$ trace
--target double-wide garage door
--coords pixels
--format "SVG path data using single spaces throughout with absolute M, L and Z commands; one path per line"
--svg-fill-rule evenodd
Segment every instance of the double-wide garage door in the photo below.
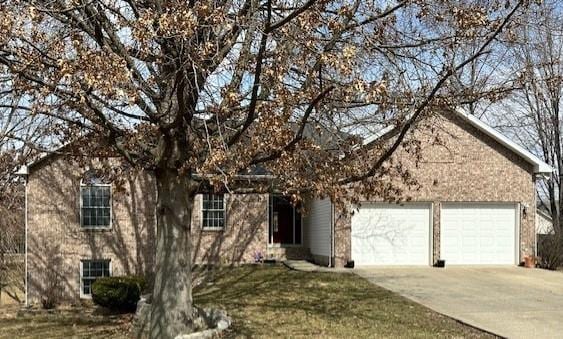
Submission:
M 431 261 L 432 204 L 412 203 L 403 205 L 380 203 L 364 203 L 352 217 L 351 244 L 352 258 L 357 265 L 429 265 Z M 440 257 L 446 260 L 446 264 L 515 264 L 517 252 L 516 232 L 517 216 L 516 204 L 474 203 L 445 203 L 441 205 L 440 232 Z

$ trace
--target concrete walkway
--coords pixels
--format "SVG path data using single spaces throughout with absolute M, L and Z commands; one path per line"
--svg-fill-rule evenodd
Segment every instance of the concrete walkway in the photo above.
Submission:
M 284 265 L 293 270 L 301 271 L 306 272 L 319 272 L 340 273 L 355 273 L 353 270 L 345 268 L 332 268 L 320 266 L 304 260 L 286 260 L 282 262 Z
M 380 267 L 366 268 L 354 268 L 355 273 L 382 287 L 391 290 L 441 313 L 471 325 L 507 338 L 563 338 L 563 273 L 536 269 L 528 269 L 516 267 L 448 267 L 444 269 L 427 267 L 421 268 Z

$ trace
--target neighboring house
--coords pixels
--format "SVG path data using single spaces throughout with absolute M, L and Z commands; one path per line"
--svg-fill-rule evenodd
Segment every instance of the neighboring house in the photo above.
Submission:
M 553 172 L 549 166 L 474 117 L 456 111 L 435 115 L 425 127 L 416 130 L 408 136 L 420 142 L 421 160 L 417 163 L 408 152 L 400 150 L 394 157 L 406 165 L 420 186 L 415 190 L 405 190 L 403 198 L 409 202 L 392 204 L 376 199 L 353 206 L 354 213 L 346 213 L 327 200 L 305 200 L 306 214 L 302 216 L 283 196 L 271 194 L 222 195 L 204 194 L 197 197 L 192 220 L 194 259 L 196 263 L 248 263 L 260 256 L 277 259 L 298 258 L 313 260 L 321 265 L 342 266 L 353 260 L 356 265 L 431 265 L 439 259 L 445 259 L 447 265 L 466 264 L 484 265 L 489 264 L 516 265 L 523 261 L 523 256 L 535 253 L 536 206 L 535 187 L 536 178 Z M 41 159 L 27 168 L 28 297 L 30 302 L 37 301 L 55 286 L 68 301 L 90 296 L 92 282 L 99 276 L 130 274 L 150 274 L 153 266 L 155 227 L 155 189 L 150 174 L 138 173 L 127 176 L 121 189 L 89 175 L 87 168 L 80 168 L 69 161 L 55 155 Z M 441 143 L 434 142 L 438 134 Z
M 553 234 L 553 221 L 551 216 L 548 211 L 544 210 L 545 209 L 538 208 L 536 212 L 536 234 L 541 235 Z
M 555 235 L 551 213 L 544 205 L 538 204 L 536 215 L 536 255 L 538 256 L 539 262 L 549 267 L 550 263 L 557 251 L 558 246 L 554 246 L 557 242 Z M 558 206 L 558 201 L 555 202 Z

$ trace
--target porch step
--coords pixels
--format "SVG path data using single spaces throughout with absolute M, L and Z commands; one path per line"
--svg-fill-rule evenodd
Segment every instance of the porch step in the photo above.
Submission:
M 304 261 L 310 259 L 310 254 L 309 249 L 303 247 L 297 246 L 292 246 L 290 247 L 268 247 L 266 254 L 266 258 L 270 259 L 274 259 L 278 261 L 290 260 L 291 261 Z
M 281 262 L 290 269 L 298 271 L 309 272 L 320 272 L 343 273 L 353 273 L 353 270 L 346 268 L 338 268 L 319 266 L 307 261 L 303 260 L 285 260 Z
M 286 260 L 282 262 L 285 265 L 289 268 L 293 270 L 309 272 L 314 272 L 319 270 L 319 266 L 313 264 L 307 261 L 303 260 Z

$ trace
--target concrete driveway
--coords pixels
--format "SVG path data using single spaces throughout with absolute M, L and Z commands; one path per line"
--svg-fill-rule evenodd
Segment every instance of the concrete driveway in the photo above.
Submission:
M 355 273 L 382 287 L 391 290 L 441 313 L 471 325 L 507 338 L 561 338 L 563 334 L 563 273 L 536 269 L 528 269 L 516 267 L 467 267 L 440 268 L 386 267 L 355 268 Z

